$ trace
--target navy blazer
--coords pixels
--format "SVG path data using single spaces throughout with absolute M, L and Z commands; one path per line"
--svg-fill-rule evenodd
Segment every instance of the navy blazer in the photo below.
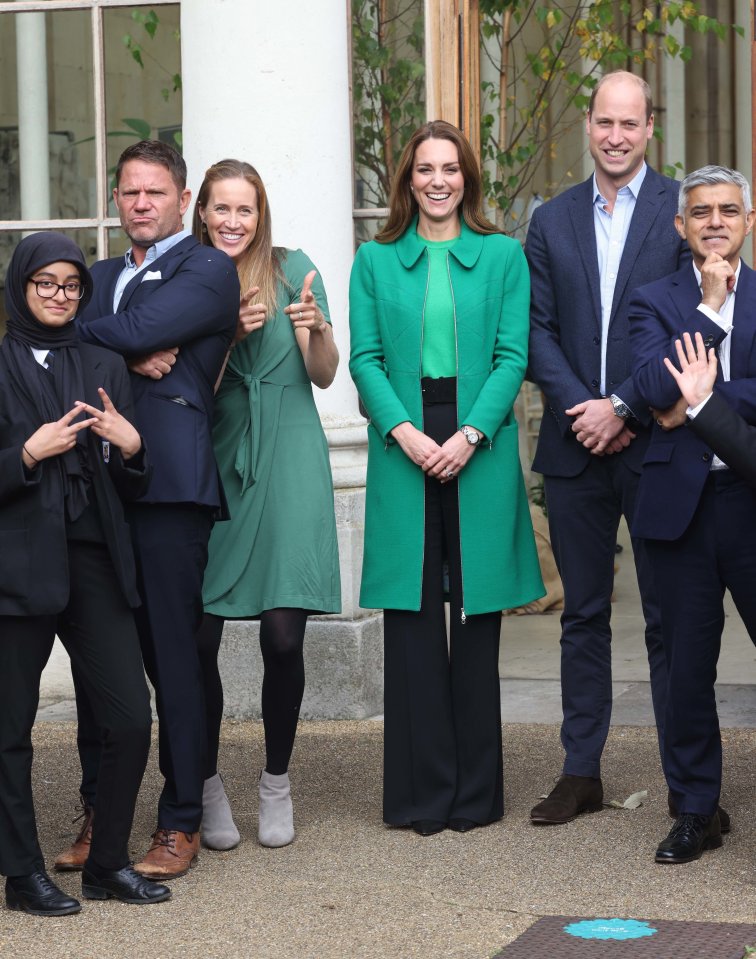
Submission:
M 630 328 L 634 359 L 633 364 L 636 387 L 646 405 L 661 410 L 669 408 L 680 398 L 679 387 L 662 362 L 665 355 L 677 363 L 674 341 L 687 331 L 692 336 L 701 331 L 706 347 L 718 347 L 725 335 L 721 328 L 697 308 L 702 299 L 692 266 L 688 265 L 671 276 L 637 290 L 630 303 Z M 693 516 L 709 473 L 712 455 L 712 448 L 687 425 L 665 432 L 654 424 L 650 443 L 644 459 L 632 532 L 640 537 L 664 540 L 677 540 L 686 530 Z M 714 391 L 749 423 L 756 423 L 756 274 L 742 262 L 736 293 L 730 351 L 730 381 L 724 382 L 719 371 Z
M 533 469 L 548 476 L 575 477 L 587 467 L 592 454 L 578 442 L 571 430 L 573 419 L 563 411 L 585 400 L 600 398 L 601 354 L 601 315 L 600 282 L 593 207 L 593 176 L 536 209 L 529 227 L 525 249 L 531 272 L 531 325 L 528 378 L 536 382 L 548 400 L 542 421 Z M 674 228 L 680 184 L 648 168 L 638 195 L 617 276 L 607 341 L 606 391 L 620 396 L 644 425 L 630 445 L 619 456 L 638 473 L 648 439 L 650 417 L 632 379 L 628 319 L 628 299 L 636 287 L 672 273 L 691 258 L 687 247 Z
M 694 419 L 690 420 L 688 425 L 730 468 L 737 472 L 751 485 L 756 486 L 756 427 L 749 425 L 716 391 Z
M 42 507 L 42 492 L 46 482 L 47 468 L 45 459 L 32 471 L 25 470 L 21 457 L 23 444 L 41 425 L 20 402 L 0 364 L 0 615 L 22 616 L 55 614 L 64 609 L 69 599 L 68 549 L 64 505 L 56 512 Z M 121 499 L 134 499 L 143 494 L 149 482 L 149 470 L 144 452 L 124 462 L 119 449 L 112 445 L 106 458 L 101 439 L 87 429 L 88 456 L 99 514 L 106 542 L 123 595 L 132 607 L 140 605 L 129 529 L 125 522 Z M 103 387 L 121 414 L 134 423 L 134 410 L 127 371 L 122 358 L 97 347 L 81 344 L 79 348 L 83 375 L 84 400 L 99 409 L 103 407 L 97 389 Z
M 94 296 L 76 322 L 81 340 L 110 348 L 128 359 L 176 346 L 180 349 L 171 372 L 158 381 L 132 372 L 131 382 L 134 395 L 137 424 L 150 451 L 153 473 L 149 488 L 140 501 L 152 503 L 194 503 L 212 508 L 222 515 L 226 505 L 213 451 L 211 431 L 214 396 L 213 390 L 237 326 L 240 297 L 238 275 L 232 260 L 223 252 L 201 244 L 193 237 L 186 237 L 135 276 L 125 288 L 115 316 L 113 312 L 113 291 L 125 262 L 121 256 L 93 265 Z

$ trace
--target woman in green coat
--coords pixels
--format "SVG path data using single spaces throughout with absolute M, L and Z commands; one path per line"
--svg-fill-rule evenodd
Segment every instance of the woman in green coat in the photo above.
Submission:
M 384 230 L 358 250 L 350 284 L 351 372 L 370 419 L 362 606 L 384 608 L 385 690 L 384 821 L 428 836 L 447 827 L 462 832 L 503 816 L 501 727 L 498 658 L 501 611 L 544 595 L 521 470 L 513 406 L 526 369 L 530 278 L 520 244 L 502 235 L 483 216 L 480 170 L 468 142 L 454 126 L 438 120 L 417 129 L 404 149 L 391 190 L 390 211 Z M 450 601 L 450 633 L 447 646 L 444 600 Z

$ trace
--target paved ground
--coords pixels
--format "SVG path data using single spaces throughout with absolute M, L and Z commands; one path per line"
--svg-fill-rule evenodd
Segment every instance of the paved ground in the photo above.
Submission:
M 501 822 L 463 836 L 448 832 L 428 838 L 381 825 L 381 721 L 302 724 L 292 767 L 298 839 L 283 850 L 265 850 L 256 843 L 256 780 L 263 758 L 262 727 L 254 722 L 224 724 L 221 766 L 244 840 L 230 853 L 203 853 L 199 867 L 175 883 L 172 902 L 143 908 L 113 903 L 87 903 L 81 915 L 57 920 L 37 919 L 0 910 L 0 959 L 216 959 L 415 959 L 483 959 L 494 955 L 543 915 L 743 922 L 756 922 L 756 668 L 754 649 L 735 614 L 728 616 L 718 692 L 724 729 L 726 775 L 723 802 L 733 815 L 733 829 L 723 848 L 686 867 L 662 867 L 652 863 L 653 850 L 670 827 L 650 710 L 634 577 L 627 551 L 620 556 L 614 612 L 615 722 L 605 754 L 603 777 L 608 798 L 622 799 L 641 789 L 649 791 L 645 803 L 636 810 L 607 809 L 563 827 L 535 828 L 528 823 L 527 812 L 559 771 L 558 616 L 504 618 L 502 641 L 506 815 Z M 56 654 L 46 674 L 40 717 L 36 730 L 35 788 L 43 849 L 50 858 L 69 840 L 77 774 L 73 723 L 70 683 L 65 655 Z M 142 854 L 152 830 L 159 783 L 153 752 L 132 835 L 134 857 Z M 78 890 L 77 876 L 65 876 L 60 883 L 72 894 Z

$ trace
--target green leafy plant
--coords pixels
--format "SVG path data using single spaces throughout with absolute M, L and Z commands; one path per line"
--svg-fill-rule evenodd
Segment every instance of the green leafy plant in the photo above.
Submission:
M 161 96 L 167 102 L 172 93 L 176 93 L 182 90 L 182 79 L 180 73 L 171 74 L 158 59 L 145 49 L 142 41 L 130 33 L 126 33 L 123 38 L 124 45 L 140 68 L 144 69 L 144 57 L 148 58 L 156 67 L 169 78 L 170 86 L 161 87 Z M 160 19 L 153 9 L 145 13 L 141 10 L 134 10 L 131 15 L 132 19 L 143 28 L 150 40 L 154 40 L 158 31 Z M 173 37 L 176 42 L 180 43 L 180 30 L 173 30 Z
M 498 226 L 511 227 L 516 199 L 530 195 L 534 179 L 546 160 L 555 158 L 561 138 L 581 120 L 591 92 L 603 72 L 618 68 L 630 69 L 668 55 L 687 63 L 692 55 L 691 47 L 680 42 L 671 27 L 676 24 L 688 29 L 724 39 L 732 29 L 742 34 L 742 27 L 728 25 L 704 14 L 693 0 L 630 3 L 626 0 L 594 0 L 588 3 L 542 3 L 537 0 L 480 0 L 482 62 L 487 62 L 486 73 L 499 79 L 483 81 L 481 105 L 481 137 L 487 196 L 496 213 Z M 664 169 L 673 177 L 680 163 Z

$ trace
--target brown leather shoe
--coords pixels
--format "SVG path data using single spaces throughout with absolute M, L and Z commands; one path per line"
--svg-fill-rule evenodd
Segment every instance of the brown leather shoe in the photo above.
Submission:
M 186 833 L 181 831 L 159 828 L 153 835 L 152 845 L 142 861 L 134 865 L 135 871 L 150 879 L 170 879 L 182 876 L 197 864 L 200 841 L 200 832 Z
M 603 801 L 603 789 L 601 780 L 597 778 L 563 775 L 547 797 L 532 809 L 530 815 L 531 822 L 537 825 L 560 824 L 569 822 L 581 813 L 601 811 Z
M 54 862 L 54 870 L 59 871 L 81 871 L 89 854 L 92 837 L 92 828 L 94 816 L 94 808 L 86 803 L 82 797 L 81 802 L 82 812 L 72 822 L 83 820 L 80 830 L 73 844 L 58 855 Z

